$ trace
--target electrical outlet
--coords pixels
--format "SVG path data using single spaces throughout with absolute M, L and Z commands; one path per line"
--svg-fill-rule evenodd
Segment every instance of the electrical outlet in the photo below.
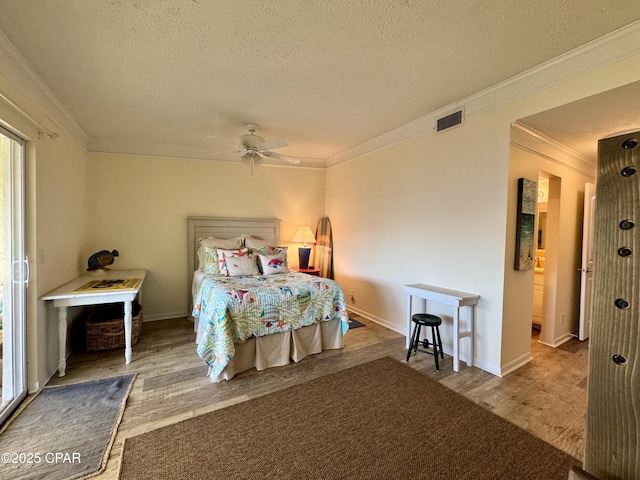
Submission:
M 40 264 L 40 265 L 45 263 L 45 252 L 42 248 L 38 250 L 38 264 Z

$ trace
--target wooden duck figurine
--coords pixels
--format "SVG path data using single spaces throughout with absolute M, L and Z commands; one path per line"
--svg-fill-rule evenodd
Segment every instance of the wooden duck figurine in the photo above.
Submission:
M 108 270 L 107 266 L 113 264 L 115 257 L 119 256 L 119 252 L 114 249 L 111 253 L 107 250 L 103 250 L 95 253 L 90 256 L 88 260 L 88 266 L 87 271 L 94 271 L 100 269 L 104 269 Z

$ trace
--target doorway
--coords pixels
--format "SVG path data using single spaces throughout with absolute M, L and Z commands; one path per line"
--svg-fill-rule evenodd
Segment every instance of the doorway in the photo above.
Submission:
M 540 170 L 538 178 L 538 196 L 536 222 L 537 244 L 535 259 L 533 301 L 532 334 L 537 335 L 539 342 L 555 347 L 556 291 L 556 280 L 558 264 L 558 247 L 560 212 L 560 198 L 561 178 Z
M 0 126 L 0 225 L 2 236 L 0 247 L 0 359 L 2 373 L 0 389 L 2 402 L 0 408 L 0 423 L 4 422 L 17 407 L 27 394 L 26 377 L 26 294 L 28 279 L 28 265 L 25 252 L 25 141 Z
M 547 238 L 547 212 L 549 184 L 549 179 L 540 171 L 538 178 L 538 199 L 536 207 L 536 222 L 537 242 L 535 254 L 534 271 L 533 307 L 532 322 L 532 327 L 535 334 L 539 335 L 542 325 L 543 320 L 544 290 L 544 275 L 546 263 L 546 249 L 545 249 Z

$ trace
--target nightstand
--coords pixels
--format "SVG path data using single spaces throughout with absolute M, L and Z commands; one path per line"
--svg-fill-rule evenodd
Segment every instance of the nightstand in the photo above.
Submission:
M 304 269 L 297 267 L 296 267 L 292 270 L 302 273 L 304 273 L 315 276 L 320 276 L 320 268 L 310 268 Z

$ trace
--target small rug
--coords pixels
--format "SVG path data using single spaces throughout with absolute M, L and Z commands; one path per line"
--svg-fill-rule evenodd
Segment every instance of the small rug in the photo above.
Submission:
M 348 321 L 349 327 L 349 329 L 353 329 L 366 326 L 362 323 L 357 320 L 351 318 L 350 317 Z
M 134 380 L 135 374 L 61 386 L 45 387 L 14 415 L 0 432 L 0 478 L 23 479 L 71 480 L 93 476 L 103 471 Z
M 226 479 L 420 479 L 463 480 L 491 479 L 566 480 L 572 465 L 581 465 L 578 460 L 398 361 L 386 357 L 140 435 L 125 439 L 121 461 L 120 480 L 155 480 L 161 478 L 200 480 L 213 478 Z

